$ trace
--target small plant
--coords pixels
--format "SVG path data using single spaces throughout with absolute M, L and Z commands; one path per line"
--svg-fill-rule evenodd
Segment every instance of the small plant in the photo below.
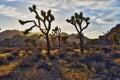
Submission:
M 75 12 L 74 16 L 71 16 L 71 19 L 68 19 L 66 20 L 67 22 L 72 24 L 72 26 L 73 24 L 76 29 L 79 35 L 80 43 L 81 54 L 83 55 L 83 50 L 84 52 L 83 47 L 83 33 L 82 33 L 84 29 L 86 29 L 90 23 L 89 20 L 91 19 L 88 17 L 84 18 L 86 17 L 83 17 L 83 13 L 81 11 L 80 14 L 76 13 Z M 86 24 L 84 27 L 83 22 L 87 23 Z
M 60 32 L 61 34 L 61 30 L 60 27 L 59 29 L 57 25 L 54 30 L 53 28 L 52 31 L 53 35 L 57 36 L 59 44 L 58 43 L 59 47 L 61 47 L 60 41 L 61 39 Z
M 5 39 L 4 40 L 6 44 L 6 47 L 9 47 L 10 46 L 9 41 L 11 40 L 7 38 Z
M 41 11 L 41 16 L 39 15 L 36 9 L 36 5 L 31 6 L 33 7 L 29 7 L 29 9 L 30 11 L 35 13 L 36 20 L 29 20 L 25 21 L 19 20 L 19 22 L 22 26 L 23 25 L 27 23 L 33 23 L 34 25 L 30 27 L 30 28 L 25 30 L 24 33 L 24 34 L 28 34 L 30 30 L 31 31 L 34 27 L 40 28 L 39 29 L 45 37 L 46 38 L 47 46 L 47 54 L 50 59 L 50 47 L 49 34 L 51 27 L 52 20 L 53 22 L 55 19 L 53 15 L 51 14 L 51 10 L 49 10 L 46 12 L 42 10 Z M 43 27 L 44 24 L 44 29 Z M 36 21 L 37 19 L 37 23 Z

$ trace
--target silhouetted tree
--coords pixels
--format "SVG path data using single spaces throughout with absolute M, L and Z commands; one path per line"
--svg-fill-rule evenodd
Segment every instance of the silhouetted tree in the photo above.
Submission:
M 46 12 L 42 10 L 41 11 L 41 16 L 39 15 L 36 9 L 36 5 L 31 6 L 33 7 L 29 7 L 29 9 L 30 11 L 35 13 L 36 20 L 29 20 L 25 21 L 19 20 L 19 22 L 23 25 L 27 23 L 34 23 L 34 25 L 30 27 L 30 28 L 25 30 L 24 34 L 28 34 L 30 30 L 31 31 L 34 27 L 38 27 L 41 32 L 42 32 L 46 39 L 47 45 L 47 54 L 50 59 L 50 45 L 49 36 L 49 32 L 51 28 L 51 22 L 55 20 L 53 15 L 51 14 L 51 10 L 49 10 Z M 44 29 L 41 24 L 43 23 L 44 27 Z M 37 19 L 37 23 L 36 21 Z
M 11 39 L 8 38 L 4 39 L 4 40 L 6 44 L 6 47 L 9 47 L 10 46 L 9 42 L 10 40 Z
M 83 56 L 83 50 L 84 52 L 83 47 L 83 33 L 82 33 L 84 29 L 86 29 L 90 23 L 89 20 L 91 19 L 88 17 L 83 17 L 83 13 L 81 11 L 80 14 L 76 13 L 75 12 L 74 16 L 71 16 L 71 19 L 68 19 L 66 20 L 67 22 L 73 24 L 71 25 L 75 25 L 74 26 L 77 31 L 79 35 L 80 43 L 80 47 L 81 53 Z M 84 24 L 84 22 L 85 22 L 85 23 Z M 85 25 L 85 26 L 84 27 L 84 25 Z
M 50 41 L 52 45 L 52 47 L 56 46 L 54 45 L 56 41 L 56 36 L 55 36 L 52 34 L 50 34 Z
M 54 30 L 53 28 L 52 31 L 53 35 L 57 36 L 58 40 L 58 44 L 59 42 L 58 46 L 60 47 L 61 46 L 60 42 L 61 36 L 60 35 L 61 31 L 60 27 L 59 29 L 57 25 Z

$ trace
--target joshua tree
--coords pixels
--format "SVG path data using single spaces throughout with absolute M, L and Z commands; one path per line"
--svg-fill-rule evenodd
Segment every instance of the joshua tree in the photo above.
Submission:
M 42 32 L 46 39 L 47 45 L 47 54 L 50 59 L 50 45 L 49 36 L 49 32 L 51 28 L 51 22 L 55 20 L 53 15 L 51 14 L 51 10 L 49 10 L 46 12 L 42 10 L 41 11 L 41 16 L 39 15 L 36 9 L 36 5 L 31 6 L 33 7 L 29 7 L 29 9 L 30 11 L 35 13 L 36 20 L 29 20 L 25 21 L 19 20 L 19 22 L 23 25 L 27 23 L 33 23 L 34 25 L 30 27 L 30 28 L 25 30 L 24 34 L 28 34 L 30 30 L 31 31 L 34 27 L 38 27 L 41 32 Z M 44 29 L 43 27 L 44 25 Z
M 56 46 L 54 45 L 56 41 L 56 36 L 55 36 L 52 34 L 50 34 L 50 40 L 52 47 Z
M 71 23 L 72 25 L 74 25 L 75 29 L 76 29 L 79 35 L 79 39 L 80 39 L 80 50 L 81 50 L 81 53 L 83 55 L 83 52 L 84 50 L 83 50 L 83 33 L 82 33 L 84 29 L 86 29 L 90 23 L 91 23 L 89 22 L 90 18 L 89 17 L 83 17 L 83 13 L 81 11 L 80 14 L 76 13 L 74 14 L 74 16 L 71 16 L 71 19 L 68 19 L 66 20 L 68 23 Z M 85 22 L 85 24 L 84 23 Z M 84 25 L 86 25 L 84 26 Z
M 54 30 L 53 28 L 52 31 L 53 35 L 57 36 L 59 44 L 58 43 L 59 48 L 61 46 L 60 42 L 61 36 L 60 35 L 61 31 L 60 27 L 59 29 L 57 25 Z
M 10 39 L 7 38 L 5 39 L 4 40 L 6 44 L 6 48 L 7 47 L 11 46 L 9 44 Z

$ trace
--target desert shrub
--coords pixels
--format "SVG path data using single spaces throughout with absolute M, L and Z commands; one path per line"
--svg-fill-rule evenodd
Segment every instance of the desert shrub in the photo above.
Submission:
M 116 66 L 115 65 L 111 60 L 107 60 L 106 63 L 106 68 L 111 68 L 112 66 Z
M 42 49 L 43 48 L 38 48 L 38 52 L 39 50 L 41 53 Z
M 73 58 L 69 56 L 67 56 L 62 59 L 69 63 L 73 62 Z
M 3 60 L 0 59 L 0 66 L 4 64 Z
M 60 52 L 59 54 L 58 52 L 58 57 L 61 58 L 63 58 L 67 56 L 67 53 L 65 52 Z
M 111 49 L 107 48 L 102 48 L 102 50 L 106 53 L 110 53 L 111 51 Z
M 95 48 L 95 51 L 99 51 L 101 49 L 99 48 Z
M 3 48 L 2 53 L 8 53 L 12 51 L 12 49 L 4 49 Z
M 52 50 L 50 51 L 51 55 L 50 58 L 52 59 L 56 59 L 58 54 L 60 53 L 60 50 Z
M 80 57 L 81 56 L 77 53 L 74 53 L 70 56 L 74 58 Z
M 14 55 L 14 56 L 18 56 L 19 55 L 19 51 L 17 50 L 15 50 L 10 53 Z
M 102 63 L 104 61 L 104 57 L 101 55 L 100 54 L 95 55 L 95 54 L 90 54 L 90 55 L 87 55 L 83 57 L 79 60 L 80 63 L 83 63 L 86 64 L 88 69 L 90 69 L 91 71 L 92 67 L 96 69 L 96 71 L 99 71 L 101 69 L 101 67 L 104 67 L 104 65 L 101 64 L 101 66 L 100 63 Z M 100 66 L 100 67 L 99 67 Z
M 91 68 L 94 68 L 96 73 L 97 73 L 105 69 L 106 69 L 106 63 L 104 62 L 95 62 L 91 63 Z
M 73 51 L 73 48 L 69 47 L 65 47 L 64 50 L 65 51 L 70 52 L 68 51 Z
M 44 59 L 44 56 L 39 52 L 34 52 L 36 53 L 32 54 L 33 61 L 37 62 L 37 60 L 38 62 L 40 58 L 43 59 Z
M 9 61 L 13 61 L 15 59 L 13 55 L 12 56 L 8 56 L 7 59 Z
M 49 63 L 49 62 L 42 60 L 40 62 L 35 65 L 35 68 L 39 69 L 43 69 L 49 71 L 50 71 L 52 67 L 51 66 Z
M 76 53 L 80 53 L 81 51 L 78 49 L 74 49 L 72 50 Z
M 113 53 L 112 57 L 115 58 L 120 58 L 120 53 Z
M 29 69 L 29 70 L 25 72 L 25 76 L 22 78 L 25 80 L 50 80 L 46 71 L 42 69 L 38 70 L 39 69 Z
M 6 53 L 4 54 L 0 54 L 0 59 L 4 60 L 5 61 L 11 61 L 15 59 L 13 55 L 10 53 Z
M 42 54 L 38 52 L 35 54 L 35 55 L 38 60 L 40 57 L 42 57 Z
M 25 50 L 21 50 L 19 53 L 19 57 L 21 57 L 25 56 L 25 52 L 26 54 Z
M 103 61 L 104 59 L 104 58 L 101 54 L 97 54 L 97 55 L 92 54 L 90 55 L 85 56 L 86 61 Z
M 34 61 L 33 61 L 32 57 L 25 57 L 24 59 L 24 57 L 20 60 L 19 61 L 19 66 L 20 68 L 27 67 L 32 67 L 34 65 Z

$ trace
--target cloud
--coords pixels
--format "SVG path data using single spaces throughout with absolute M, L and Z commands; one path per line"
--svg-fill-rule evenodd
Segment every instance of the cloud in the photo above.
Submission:
M 108 19 L 102 18 L 98 18 L 97 17 L 96 22 L 103 24 L 112 24 L 116 21 L 115 20 L 110 18 Z
M 5 0 L 9 2 L 17 1 L 18 0 Z
M 13 18 L 19 18 L 17 17 L 22 18 L 26 18 L 27 16 L 22 13 L 18 11 L 17 12 L 17 8 L 4 5 L 5 4 L 1 4 L 0 7 L 0 15 L 1 15 Z

